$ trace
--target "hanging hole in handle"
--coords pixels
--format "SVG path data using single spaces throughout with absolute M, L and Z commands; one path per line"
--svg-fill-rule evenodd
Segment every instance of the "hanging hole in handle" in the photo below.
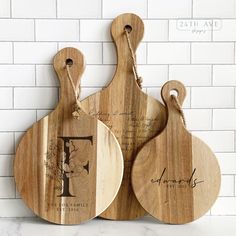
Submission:
M 174 89 L 173 89 L 171 90 L 170 91 L 170 95 L 175 95 L 173 96 L 178 97 L 179 93 L 178 90 Z
M 69 58 L 65 60 L 67 61 L 65 62 L 67 66 L 68 65 L 71 67 L 73 64 L 73 60 Z
M 127 24 L 124 28 L 124 30 L 126 30 L 129 34 L 132 30 L 132 26 L 128 25 Z

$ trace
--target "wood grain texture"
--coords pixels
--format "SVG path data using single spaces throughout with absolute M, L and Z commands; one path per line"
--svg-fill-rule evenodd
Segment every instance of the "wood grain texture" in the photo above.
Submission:
M 179 112 L 170 93 L 173 89 L 178 92 L 177 98 L 182 106 L 184 100 L 186 91 L 184 86 L 179 81 L 170 81 L 165 84 L 162 89 L 162 97 L 168 109 L 168 119 L 166 127 L 161 133 L 146 144 L 139 152 L 133 166 L 132 173 L 132 183 L 135 194 L 137 198 L 145 210 L 157 219 L 166 223 L 177 224 L 181 224 L 193 221 L 206 213 L 210 208 L 216 199 L 220 188 L 220 169 L 218 163 L 214 154 L 206 144 L 196 137 L 192 136 L 185 128 Z
M 117 66 L 115 74 L 112 80 L 106 88 L 99 92 L 86 98 L 82 103 L 83 109 L 89 114 L 94 116 L 103 122 L 113 131 L 121 146 L 124 159 L 124 175 L 121 187 L 115 199 L 109 207 L 100 216 L 104 218 L 118 220 L 126 220 L 138 218 L 146 214 L 146 213 L 137 200 L 133 192 L 131 184 L 131 170 L 133 162 L 138 150 L 142 147 L 142 145 L 153 137 L 164 128 L 166 120 L 166 112 L 164 106 L 155 99 L 141 91 L 135 79 L 132 67 L 131 55 L 128 46 L 124 30 L 125 25 L 131 26 L 132 30 L 129 35 L 134 50 L 135 52 L 143 36 L 144 30 L 144 26 L 142 20 L 136 15 L 127 13 L 119 16 L 113 21 L 111 28 L 111 34 L 117 49 Z
M 71 48 L 65 48 L 58 52 L 54 59 L 54 67 L 60 80 L 61 88 L 61 94 L 59 103 L 54 111 L 33 125 L 26 133 L 23 137 L 17 149 L 14 167 L 14 172 L 17 189 L 27 206 L 32 209 L 35 214 L 46 220 L 59 224 L 77 224 L 88 220 L 98 215 L 107 208 L 114 198 L 117 193 L 121 183 L 123 172 L 123 159 L 121 150 L 118 142 L 113 133 L 100 121 L 81 110 L 79 119 L 73 118 L 72 113 L 74 111 L 75 97 L 65 67 L 67 58 L 73 61 L 73 65 L 69 66 L 74 85 L 78 89 L 80 78 L 84 70 L 84 57 L 77 49 Z

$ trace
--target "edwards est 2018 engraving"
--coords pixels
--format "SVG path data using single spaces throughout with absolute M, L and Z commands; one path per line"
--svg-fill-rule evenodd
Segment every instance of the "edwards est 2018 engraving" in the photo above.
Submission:
M 190 177 L 188 178 L 181 178 L 177 179 L 173 178 L 174 179 L 169 179 L 166 177 L 165 176 L 167 173 L 167 168 L 164 168 L 162 172 L 160 177 L 159 178 L 155 178 L 151 179 L 151 183 L 153 184 L 157 184 L 157 186 L 161 186 L 163 184 L 167 187 L 177 187 L 181 188 L 186 187 L 194 188 L 199 184 L 205 182 L 202 180 L 198 180 L 196 177 L 195 179 L 196 169 L 195 167 Z

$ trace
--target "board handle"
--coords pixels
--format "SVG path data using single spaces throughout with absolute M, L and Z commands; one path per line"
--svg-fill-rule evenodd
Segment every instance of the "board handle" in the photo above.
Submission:
M 68 90 L 72 91 L 73 89 L 70 81 L 68 77 L 68 74 L 66 69 L 66 65 L 68 65 L 71 76 L 75 89 L 78 90 L 80 84 L 80 80 L 85 68 L 85 63 L 84 56 L 78 49 L 70 47 L 66 47 L 68 48 L 64 48 L 61 50 L 55 55 L 53 65 L 56 72 L 58 76 L 61 86 L 61 92 L 62 96 Z M 69 98 L 67 97 L 67 99 L 71 99 Z
M 166 105 L 169 106 L 173 103 L 171 95 L 175 95 L 178 101 L 181 106 L 182 107 L 184 100 L 186 96 L 186 91 L 185 87 L 181 82 L 174 80 L 173 80 L 165 83 L 162 88 L 161 93 L 162 98 Z
M 172 126 L 173 122 L 181 124 L 182 127 L 186 128 L 186 122 L 184 114 L 182 107 L 184 100 L 186 96 L 186 91 L 185 87 L 181 82 L 174 80 L 165 83 L 162 88 L 161 93 L 162 98 L 167 107 L 168 113 L 167 127 L 168 126 Z
M 141 18 L 138 16 L 134 14 L 130 13 L 126 13 L 120 15 L 113 20 L 111 27 L 111 35 L 113 39 L 116 46 L 117 52 L 117 66 L 123 68 L 129 66 L 132 68 L 132 64 L 130 58 L 131 58 L 130 51 L 128 46 L 127 39 L 125 34 L 125 30 L 126 28 L 129 33 L 130 43 L 131 43 L 133 51 L 135 52 L 144 35 L 144 24 Z

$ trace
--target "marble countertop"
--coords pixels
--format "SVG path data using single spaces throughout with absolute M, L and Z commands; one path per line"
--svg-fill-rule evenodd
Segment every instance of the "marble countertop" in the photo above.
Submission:
M 172 235 L 179 236 L 177 235 L 186 236 L 220 236 L 224 235 L 229 236 L 236 236 L 236 216 L 232 217 L 208 216 L 203 217 L 195 222 L 183 225 L 168 225 L 159 223 L 150 217 L 148 216 L 139 220 L 131 221 L 113 221 L 98 219 L 93 219 L 93 220 L 81 225 L 71 226 L 56 225 L 48 223 L 38 218 L 0 218 L 0 236 L 60 236 L 64 235 L 69 236 L 138 236 L 167 236 Z

